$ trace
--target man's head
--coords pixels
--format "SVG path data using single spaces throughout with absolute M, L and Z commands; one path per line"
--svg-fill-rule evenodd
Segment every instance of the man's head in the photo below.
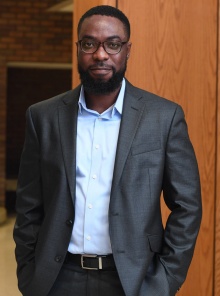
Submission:
M 88 93 L 101 94 L 107 94 L 119 89 L 126 70 L 127 60 L 130 53 L 131 43 L 129 42 L 130 34 L 130 25 L 126 16 L 119 10 L 110 6 L 103 5 L 101 6 L 94 7 L 85 13 L 81 18 L 78 25 L 78 37 L 79 41 L 77 42 L 78 62 L 78 69 L 81 81 L 83 84 L 85 89 Z
M 124 13 L 118 9 L 114 7 L 106 5 L 101 5 L 92 8 L 83 14 L 79 21 L 77 30 L 78 36 L 83 22 L 85 19 L 94 15 L 98 15 L 114 17 L 118 19 L 123 23 L 125 30 L 127 33 L 127 40 L 131 39 L 130 38 L 130 24 L 128 19 Z

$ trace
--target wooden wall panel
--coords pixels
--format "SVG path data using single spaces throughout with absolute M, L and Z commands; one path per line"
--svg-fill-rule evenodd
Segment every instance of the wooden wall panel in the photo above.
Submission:
M 168 1 L 160 0 L 145 1 L 141 0 L 135 0 L 135 6 L 133 0 L 118 0 L 118 8 L 125 12 L 131 21 L 132 33 L 131 41 L 133 42 L 131 55 L 128 65 L 127 77 L 133 84 L 158 94 L 181 104 L 185 112 L 190 134 L 198 159 L 201 177 L 203 200 L 203 220 L 192 264 L 186 281 L 178 295 L 185 296 L 213 296 L 214 262 L 214 223 L 215 181 L 216 125 L 216 73 L 217 69 L 216 62 L 217 34 L 217 0 L 172 0 Z M 163 212 L 166 217 L 167 212 L 163 204 Z
M 77 32 L 77 28 L 78 22 L 80 18 L 86 11 L 94 6 L 101 5 L 110 5 L 115 7 L 116 5 L 116 0 L 84 0 L 82 5 L 82 0 L 74 0 L 74 13 L 73 32 L 73 87 L 78 85 L 80 81 L 79 78 L 77 67 L 77 52 L 75 43 L 78 39 Z
M 218 22 L 218 75 L 218 90 L 217 111 L 217 151 L 216 155 L 217 157 L 216 161 L 217 165 L 216 174 L 216 212 L 215 231 L 216 229 L 215 236 L 215 294 L 213 295 L 217 296 L 220 295 L 220 22 Z M 219 16 L 220 14 L 220 6 L 219 8 Z
M 216 210 L 215 232 L 215 260 L 215 294 L 213 295 L 217 296 L 220 295 L 220 102 L 219 100 L 217 109 L 218 111 L 218 126 L 217 141 L 218 139 L 217 148 L 217 161 L 216 182 L 216 207 L 215 212 Z M 218 83 L 220 84 L 220 80 Z M 217 93 L 220 94 L 220 92 Z

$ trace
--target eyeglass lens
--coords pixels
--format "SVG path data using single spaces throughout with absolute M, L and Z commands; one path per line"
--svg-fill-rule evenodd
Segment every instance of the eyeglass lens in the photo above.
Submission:
M 98 49 L 101 44 L 103 45 L 103 47 L 107 53 L 111 54 L 115 54 L 120 52 L 123 44 L 124 44 L 124 42 L 116 41 L 112 41 L 98 42 L 91 40 L 81 40 L 80 42 L 81 50 L 85 52 L 86 53 L 95 53 Z

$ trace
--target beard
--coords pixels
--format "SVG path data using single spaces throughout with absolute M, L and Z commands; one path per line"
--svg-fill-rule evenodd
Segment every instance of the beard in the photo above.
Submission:
M 78 63 L 78 70 L 80 77 L 81 82 L 83 85 L 85 92 L 98 95 L 99 94 L 109 94 L 114 91 L 120 88 L 121 83 L 125 74 L 127 66 L 127 62 L 126 61 L 124 66 L 120 71 L 116 72 L 116 68 L 112 67 L 112 72 L 113 72 L 112 76 L 108 81 L 104 81 L 100 78 L 101 79 L 95 79 L 91 77 L 88 70 L 83 70 L 81 66 Z M 104 64 L 103 62 L 99 62 L 98 64 L 97 62 L 97 66 L 103 66 Z

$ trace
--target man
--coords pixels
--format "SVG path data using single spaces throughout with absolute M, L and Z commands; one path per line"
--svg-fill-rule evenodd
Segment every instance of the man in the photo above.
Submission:
M 19 289 L 26 296 L 56 296 L 60 295 L 93 296 L 147 296 L 173 296 L 184 282 L 192 257 L 201 219 L 201 209 L 200 186 L 197 165 L 193 149 L 189 139 L 182 109 L 174 103 L 132 86 L 124 77 L 131 48 L 130 38 L 130 26 L 127 17 L 118 9 L 108 6 L 97 6 L 86 12 L 79 21 L 77 48 L 78 68 L 82 84 L 73 90 L 32 106 L 27 110 L 27 123 L 26 138 L 22 155 L 17 192 L 17 218 L 14 231 Z M 162 223 L 160 205 L 161 191 L 171 212 L 164 230 Z

